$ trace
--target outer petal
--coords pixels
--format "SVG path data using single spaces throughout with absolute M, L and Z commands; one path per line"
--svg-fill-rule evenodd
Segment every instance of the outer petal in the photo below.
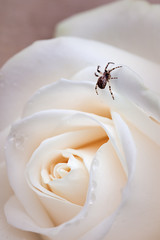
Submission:
M 56 36 L 75 36 L 98 40 L 126 50 L 133 53 L 157 62 L 160 63 L 160 51 L 159 47 L 160 37 L 160 4 L 151 4 L 147 2 L 143 1 L 136 1 L 132 0 L 128 1 L 124 0 L 123 1 L 119 1 L 109 4 L 103 6 L 77 15 L 61 22 L 57 27 Z
M 95 66 L 94 74 L 97 65 L 101 65 L 105 66 L 106 62 L 110 61 L 127 65 L 142 76 L 147 86 L 151 87 L 151 89 L 158 89 L 159 83 L 157 76 L 159 76 L 160 74 L 159 66 L 148 61 L 113 47 L 92 41 L 85 40 L 74 38 L 59 38 L 57 39 L 42 41 L 36 43 L 19 53 L 5 64 L 1 70 L 0 75 L 0 103 L 1 121 L 0 125 L 2 129 L 19 117 L 22 111 L 24 104 L 33 93 L 36 90 L 45 85 L 64 77 L 69 79 L 74 74 L 88 66 Z M 87 78 L 86 80 L 92 80 Z
M 0 166 L 0 187 L 1 191 L 0 198 L 0 239 L 5 240 L 11 239 L 14 240 L 21 240 L 25 238 L 25 239 L 34 240 L 39 240 L 41 239 L 40 236 L 33 233 L 31 233 L 24 231 L 18 230 L 12 227 L 7 223 L 6 218 L 4 214 L 4 205 L 10 196 L 13 194 L 11 189 L 9 185 L 7 176 L 5 164 L 1 163 Z
M 115 73 L 116 77 L 119 75 L 118 81 L 112 82 L 112 88 L 115 96 L 115 100 L 113 101 L 109 92 L 106 86 L 106 90 L 99 90 L 99 96 L 95 92 L 95 83 L 87 81 L 76 81 L 78 80 L 87 79 L 87 76 L 90 76 L 95 69 L 90 67 L 73 76 L 73 81 L 65 80 L 63 79 L 54 83 L 44 87 L 37 91 L 31 98 L 27 103 L 24 109 L 23 116 L 24 117 L 31 115 L 37 112 L 52 109 L 74 109 L 80 111 L 93 113 L 101 116 L 111 118 L 110 113 L 110 109 L 117 112 L 133 124 L 145 134 L 152 139 L 157 143 L 160 144 L 160 140 L 159 135 L 160 133 L 159 124 L 152 120 L 153 119 L 160 119 L 160 97 L 156 94 L 149 90 L 141 84 L 141 79 L 133 72 L 129 69 L 125 67 L 119 74 Z M 141 109 L 146 109 L 147 115 L 143 110 Z
M 148 240 L 153 239 L 157 240 L 160 239 L 160 232 L 159 228 L 160 216 L 160 210 L 159 206 L 160 198 L 160 188 L 156 186 L 160 181 L 160 176 L 159 172 L 160 168 L 160 163 L 159 158 L 160 154 L 160 150 L 159 146 L 155 144 L 147 138 L 142 134 L 135 128 L 129 127 L 132 131 L 133 136 L 136 142 L 137 152 L 136 170 L 131 184 L 130 194 L 127 203 L 120 212 L 110 231 L 104 240 L 114 240 L 112 239 L 126 240 L 130 239 L 131 240 L 141 240 L 143 239 Z M 144 149 L 144 151 L 141 150 Z
M 80 81 L 73 81 L 62 79 L 44 87 L 40 89 L 29 99 L 24 108 L 22 117 L 25 117 L 41 111 L 52 109 L 70 109 L 78 111 L 97 114 L 97 115 L 110 118 L 110 110 L 107 105 L 98 98 L 95 92 L 95 84 L 91 82 L 82 80 L 87 79 L 87 75 L 83 75 Z M 96 80 L 94 76 L 92 78 Z

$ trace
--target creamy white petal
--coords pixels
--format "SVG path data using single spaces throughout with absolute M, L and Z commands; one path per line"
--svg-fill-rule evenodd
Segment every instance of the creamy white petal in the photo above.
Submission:
M 80 238 L 82 240 L 92 239 L 94 240 L 99 239 L 103 239 L 104 237 L 107 233 L 112 225 L 112 224 L 118 215 L 119 211 L 123 209 L 123 205 L 126 200 L 127 197 L 130 192 L 130 186 L 134 173 L 135 169 L 136 151 L 135 144 L 130 133 L 130 131 L 123 121 L 117 113 L 112 113 L 113 118 L 115 122 L 119 137 L 120 137 L 121 142 L 123 150 L 124 151 L 127 164 L 128 172 L 128 180 L 126 185 L 124 189 L 123 190 L 123 195 L 121 204 L 119 206 L 111 215 L 100 222 L 90 231 L 89 231 Z M 129 148 L 127 144 L 128 143 L 130 144 Z
M 95 86 L 88 81 L 84 81 L 83 77 L 80 82 L 75 81 L 71 81 L 64 79 L 59 80 L 52 84 L 45 86 L 37 91 L 30 99 L 27 103 L 24 108 L 23 114 L 23 118 L 37 112 L 50 109 L 71 109 L 79 111 L 81 111 L 89 113 L 93 113 L 101 116 L 110 117 L 110 111 L 111 110 L 107 109 L 107 105 L 100 101 L 99 100 L 96 95 L 95 90 Z M 94 75 L 93 77 L 92 75 L 93 79 L 95 79 Z
M 86 67 L 91 66 L 95 66 L 100 65 L 105 66 L 107 62 L 112 61 L 118 64 L 119 63 L 127 65 L 142 76 L 146 85 L 153 89 L 158 89 L 159 83 L 158 77 L 160 73 L 159 65 L 126 52 L 111 46 L 91 41 L 75 38 L 56 38 L 58 39 L 40 41 L 32 45 L 21 52 L 7 62 L 2 68 L 0 74 L 0 103 L 1 101 L 0 112 L 2 112 L 1 121 L 0 125 L 2 129 L 19 117 L 22 112 L 23 107 L 25 103 L 37 89 L 45 85 L 53 82 L 63 77 L 68 78 L 72 77 L 72 75 Z
M 124 1 L 117 1 L 94 9 L 83 13 L 78 14 L 65 20 L 58 24 L 56 31 L 56 36 L 74 36 L 87 38 L 96 40 L 101 41 L 126 50 L 133 53 L 149 59 L 150 60 L 160 63 L 160 51 L 159 47 L 160 37 L 160 4 L 151 4 L 146 1 L 122 0 Z
M 43 230 L 37 225 L 36 224 L 33 220 L 33 219 L 28 216 L 25 211 L 23 207 L 20 203 L 15 196 L 12 196 L 8 201 L 5 206 L 5 214 L 7 218 L 8 223 L 12 225 L 17 228 L 23 229 L 26 231 L 36 232 L 43 233 Z M 35 231 L 32 230 L 35 229 Z
M 1 191 L 0 198 L 0 239 L 5 240 L 11 239 L 14 240 L 21 240 L 25 238 L 27 239 L 34 240 L 40 240 L 40 236 L 33 233 L 28 232 L 19 230 L 14 228 L 8 224 L 6 217 L 4 213 L 4 206 L 9 197 L 13 194 L 8 181 L 6 169 L 5 164 L 1 163 L 0 166 L 0 187 Z
M 158 240 L 160 237 L 159 225 L 160 219 L 160 211 L 159 207 L 160 197 L 160 189 L 157 184 L 158 184 L 160 180 L 160 176 L 159 172 L 160 168 L 160 163 L 159 159 L 160 153 L 160 148 L 145 136 L 139 132 L 136 128 L 130 126 L 136 145 L 137 149 L 137 153 L 136 170 L 131 184 L 130 195 L 129 193 L 127 204 L 124 205 L 110 231 L 104 240 L 120 239 L 121 240 L 135 240 L 135 239 L 139 240 L 146 239 L 144 240 L 156 239 Z
M 54 192 L 58 195 L 68 200 L 69 201 L 74 203 L 82 207 L 86 199 L 86 195 L 88 188 L 88 182 L 89 178 L 88 175 L 85 170 L 87 170 L 82 168 L 82 167 L 74 170 L 71 169 L 71 170 L 68 175 L 67 175 L 61 179 L 54 180 L 49 182 L 48 184 L 52 190 Z
M 159 121 L 160 121 L 160 94 L 154 92 L 142 84 L 141 78 L 134 72 L 130 69 L 125 66 L 122 66 L 121 70 L 117 71 L 113 77 L 116 75 L 119 78 L 114 80 L 116 81 L 112 81 L 113 89 L 115 88 L 117 90 L 118 94 L 123 96 L 125 97 L 138 106 L 143 110 L 141 111 L 147 112 L 148 115 L 152 116 Z
M 130 69 L 125 66 L 124 67 L 123 71 L 115 73 L 115 76 L 118 75 L 118 79 L 116 82 L 115 80 L 111 81 L 112 90 L 116 99 L 113 101 L 110 94 L 107 85 L 105 90 L 98 89 L 100 95 L 93 94 L 92 98 L 96 99 L 97 103 L 102 107 L 102 111 L 104 112 L 103 107 L 107 106 L 110 109 L 117 112 L 133 124 L 156 143 L 156 144 L 160 144 L 160 139 L 159 137 L 160 133 L 159 122 L 156 121 L 155 118 L 159 119 L 160 115 L 160 95 L 152 91 L 142 84 L 143 80 L 134 72 Z M 73 77 L 73 81 L 79 81 L 82 79 L 86 79 L 88 75 L 91 78 L 94 68 L 93 67 L 89 67 L 89 68 L 82 70 Z M 93 88 L 85 83 L 84 90 L 85 92 L 85 88 Z M 78 82 L 76 82 L 78 89 Z M 146 112 L 142 109 L 145 108 Z M 68 84 L 74 84 L 68 82 Z M 132 91 L 133 88 L 136 91 Z M 77 90 L 74 88 L 75 92 Z M 92 83 L 94 86 L 96 85 Z M 72 85 L 70 88 L 72 89 Z
M 73 81 L 65 80 L 63 79 L 59 81 L 47 86 L 36 92 L 26 105 L 24 112 L 24 117 L 30 115 L 39 111 L 50 109 L 65 109 L 74 109 L 86 112 L 91 112 L 101 116 L 110 117 L 110 109 L 117 112 L 122 115 L 126 119 L 131 122 L 139 129 L 149 137 L 155 141 L 155 143 L 160 144 L 160 139 L 159 137 L 160 133 L 159 124 L 154 121 L 155 117 L 159 118 L 160 110 L 159 104 L 160 98 L 157 94 L 148 89 L 140 83 L 142 82 L 139 76 L 134 72 L 125 66 L 124 67 L 123 71 L 115 73 L 115 75 L 119 76 L 117 81 L 111 81 L 112 90 L 115 96 L 115 100 L 113 101 L 110 94 L 107 85 L 105 90 L 98 89 L 99 95 L 96 94 L 95 89 L 95 83 L 87 81 L 81 81 L 88 78 L 88 75 L 91 79 L 94 68 L 92 67 L 85 69 L 78 74 L 78 73 L 73 77 Z M 74 96 L 74 101 L 71 100 L 71 95 Z M 145 107 L 148 113 L 144 112 Z
M 76 71 L 81 69 L 93 61 L 92 57 L 88 54 L 86 55 L 85 60 L 79 47 L 82 40 L 73 40 L 66 38 L 60 38 L 52 40 L 39 41 L 29 47 L 25 49 L 21 52 L 8 61 L 2 68 L 0 74 L 0 100 L 1 104 L 0 106 L 3 113 L 1 121 L 2 127 L 7 125 L 14 120 L 20 115 L 24 104 L 29 97 L 33 94 L 35 90 L 41 87 L 45 84 L 49 84 L 62 77 L 69 77 L 73 75 Z M 81 46 L 85 48 L 85 46 Z

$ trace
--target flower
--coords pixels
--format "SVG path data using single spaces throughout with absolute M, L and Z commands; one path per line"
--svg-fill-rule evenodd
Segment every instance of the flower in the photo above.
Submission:
M 3 104 L 1 106 L 4 113 L 1 119 L 3 131 L 1 137 L 2 141 L 8 135 L 6 146 L 6 156 L 9 181 L 14 193 L 5 206 L 5 212 L 8 222 L 19 229 L 39 233 L 51 239 L 103 239 L 141 239 L 158 238 L 160 234 L 158 225 L 159 219 L 159 203 L 160 193 L 156 186 L 159 179 L 159 163 L 158 159 L 159 153 L 159 95 L 153 90 L 158 90 L 158 84 L 157 77 L 159 73 L 159 65 L 148 60 L 112 46 L 93 41 L 70 37 L 62 37 L 51 40 L 39 41 L 15 56 L 1 70 L 1 95 Z M 122 65 L 122 68 L 112 72 L 113 77 L 119 77 L 110 83 L 116 100 L 113 100 L 107 87 L 103 90 L 98 89 L 99 95 L 95 93 L 95 86 L 97 79 L 94 75 L 98 64 L 103 72 L 108 61 L 113 61 L 115 66 Z M 13 124 L 8 136 L 9 124 Z M 31 236 L 35 240 L 35 235 Z

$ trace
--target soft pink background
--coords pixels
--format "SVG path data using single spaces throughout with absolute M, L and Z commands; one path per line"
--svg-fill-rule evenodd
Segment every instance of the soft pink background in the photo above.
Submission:
M 0 67 L 12 56 L 16 53 L 32 43 L 33 42 L 40 39 L 47 39 L 52 37 L 53 31 L 56 24 L 63 19 L 68 17 L 76 13 L 90 9 L 101 5 L 107 3 L 114 1 L 112 0 L 0 0 Z M 160 0 L 148 0 L 151 2 L 160 3 Z

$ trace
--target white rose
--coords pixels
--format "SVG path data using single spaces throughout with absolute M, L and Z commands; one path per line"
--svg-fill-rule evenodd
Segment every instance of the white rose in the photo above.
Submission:
M 1 141 L 3 142 L 8 132 L 8 126 L 19 118 L 12 128 L 8 137 L 6 148 L 7 167 L 9 180 L 14 193 L 5 206 L 5 212 L 9 223 L 19 229 L 39 233 L 52 239 L 101 239 L 105 236 L 105 240 L 126 239 L 158 239 L 160 235 L 159 227 L 160 213 L 159 207 L 160 193 L 158 188 L 160 164 L 158 160 L 159 152 L 159 95 L 151 90 L 158 90 L 159 64 L 147 60 L 111 46 L 91 41 L 74 38 L 59 38 L 52 40 L 38 42 L 20 53 L 10 60 L 1 70 L 1 110 L 3 114 L 1 118 L 1 124 L 3 131 L 1 135 Z M 101 65 L 102 71 L 109 60 L 123 67 L 112 72 L 112 77 L 119 77 L 110 83 L 116 100 L 113 100 L 107 87 L 103 90 L 98 89 L 99 95 L 97 96 L 94 89 L 97 79 L 94 75 L 97 65 Z M 7 182 L 4 175 L 1 181 L 5 193 L 9 195 Z M 36 239 L 35 235 L 28 235 L 26 237 Z M 3 159 L 3 150 L 1 154 Z

